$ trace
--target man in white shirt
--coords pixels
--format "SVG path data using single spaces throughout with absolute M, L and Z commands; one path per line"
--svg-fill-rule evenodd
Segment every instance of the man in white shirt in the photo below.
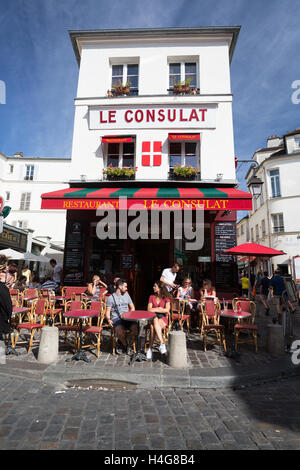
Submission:
M 163 270 L 160 280 L 166 287 L 169 292 L 171 292 L 176 286 L 175 281 L 177 274 L 180 269 L 180 265 L 176 263 L 170 268 L 167 268 Z
M 57 263 L 55 259 L 51 259 L 50 262 L 51 267 L 53 268 L 53 272 L 52 279 L 56 284 L 60 285 L 61 281 L 62 273 L 62 267 L 59 265 Z

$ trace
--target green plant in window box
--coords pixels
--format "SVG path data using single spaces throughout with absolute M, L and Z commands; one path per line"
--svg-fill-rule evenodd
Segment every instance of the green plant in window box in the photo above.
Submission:
M 103 170 L 103 174 L 112 179 L 124 178 L 125 177 L 126 179 L 133 178 L 137 170 L 137 167 L 123 167 L 121 168 L 117 167 L 113 167 L 112 165 L 107 168 Z
M 130 93 L 130 87 L 132 84 L 132 83 L 128 81 L 124 84 L 123 84 L 120 79 L 118 84 L 113 84 L 112 86 L 114 90 L 115 95 L 129 95 Z
M 198 173 L 198 169 L 191 166 L 192 165 L 183 166 L 176 164 L 173 170 L 173 173 L 175 177 L 177 177 L 189 179 L 194 179 L 195 177 Z
M 185 94 L 190 92 L 190 84 L 192 80 L 192 78 L 189 78 L 181 82 L 180 79 L 177 83 L 175 80 L 173 87 L 173 92 L 176 94 Z

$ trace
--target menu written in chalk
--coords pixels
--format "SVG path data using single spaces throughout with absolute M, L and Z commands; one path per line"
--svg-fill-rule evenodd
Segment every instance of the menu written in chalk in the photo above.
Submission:
M 67 285 L 71 285 L 82 284 L 83 279 L 84 261 L 84 233 L 81 221 L 79 222 L 69 221 L 67 228 L 67 235 L 65 249 L 65 275 L 64 280 Z
M 223 252 L 230 248 L 234 247 L 236 244 L 236 226 L 235 222 L 222 222 L 215 224 L 215 258 L 216 262 L 222 262 L 222 263 L 226 262 L 230 263 L 234 261 L 233 256 L 229 255 L 223 254 Z

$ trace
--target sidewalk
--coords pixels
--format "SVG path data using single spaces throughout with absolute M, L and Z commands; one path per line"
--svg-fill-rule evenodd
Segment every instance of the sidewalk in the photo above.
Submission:
M 110 335 L 105 333 L 103 340 L 101 357 L 97 358 L 95 351 L 86 352 L 92 363 L 86 363 L 82 361 L 66 362 L 67 357 L 71 357 L 71 351 L 60 345 L 59 359 L 55 364 L 45 365 L 37 362 L 38 345 L 27 355 L 25 348 L 20 346 L 16 348 L 20 354 L 18 357 L 12 356 L 8 357 L 5 365 L 0 365 L 0 373 L 9 374 L 22 377 L 28 377 L 59 386 L 63 386 L 69 381 L 95 380 L 122 381 L 134 384 L 141 388 L 165 387 L 188 388 L 203 388 L 236 387 L 270 380 L 292 375 L 300 375 L 300 367 L 292 364 L 291 355 L 284 352 L 278 357 L 271 356 L 266 350 L 266 325 L 272 322 L 273 306 L 269 316 L 265 317 L 262 305 L 258 302 L 256 323 L 259 331 L 258 346 L 258 353 L 256 354 L 252 345 L 244 344 L 239 345 L 239 353 L 237 357 L 226 357 L 221 348 L 212 341 L 208 344 L 207 352 L 203 352 L 203 344 L 198 331 L 187 335 L 188 361 L 188 369 L 180 370 L 169 367 L 165 358 L 160 356 L 158 349 L 153 351 L 153 361 L 130 363 L 130 357 L 126 355 L 114 356 L 110 353 L 111 349 Z M 300 307 L 293 316 L 293 327 L 294 339 L 300 339 Z

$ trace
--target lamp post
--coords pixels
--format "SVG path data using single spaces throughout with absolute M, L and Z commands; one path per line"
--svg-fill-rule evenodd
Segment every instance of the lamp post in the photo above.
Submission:
M 252 176 L 248 182 L 247 185 L 249 189 L 249 190 L 255 199 L 259 197 L 261 195 L 263 182 L 260 178 L 256 176 Z

